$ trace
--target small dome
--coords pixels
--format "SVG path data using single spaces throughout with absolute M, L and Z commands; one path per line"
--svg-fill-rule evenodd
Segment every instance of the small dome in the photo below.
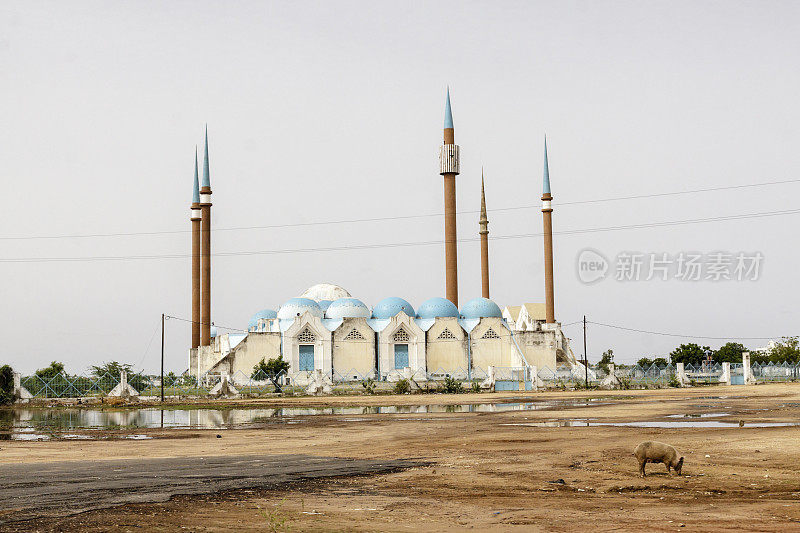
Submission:
M 468 319 L 476 319 L 488 317 L 502 317 L 502 313 L 499 307 L 492 301 L 486 298 L 480 297 L 471 300 L 464 304 L 461 310 L 461 314 Z
M 277 314 L 278 319 L 292 319 L 303 314 L 303 313 L 308 312 L 313 316 L 320 318 L 323 316 L 323 312 L 315 301 L 307 298 L 291 298 L 281 306 Z
M 319 300 L 317 303 L 320 308 L 323 312 L 324 313 L 328 308 L 332 302 L 332 300 L 327 300 L 323 299 L 325 300 Z
M 373 317 L 377 319 L 387 319 L 392 318 L 401 312 L 402 312 L 411 317 L 415 317 L 415 312 L 410 303 L 403 299 L 398 297 L 389 297 L 380 301 L 373 309 Z
M 353 298 L 341 298 L 332 302 L 327 309 L 325 313 L 326 318 L 332 319 L 355 318 L 370 318 L 371 314 L 369 309 L 364 303 L 357 299 Z
M 418 309 L 418 318 L 429 319 L 443 317 L 459 317 L 459 312 L 456 306 L 446 298 L 436 297 L 423 302 Z
M 277 318 L 277 312 L 271 309 L 264 309 L 254 314 L 250 319 L 248 323 L 248 330 L 257 326 L 259 319 L 273 319 Z
M 333 284 L 322 283 L 313 286 L 306 290 L 300 297 L 303 298 L 307 298 L 318 302 L 322 300 L 327 300 L 334 301 L 341 298 L 351 297 L 350 293 L 341 287 Z
M 218 331 L 216 327 L 215 326 L 211 326 L 210 331 L 210 337 L 212 338 L 216 338 L 218 335 Z

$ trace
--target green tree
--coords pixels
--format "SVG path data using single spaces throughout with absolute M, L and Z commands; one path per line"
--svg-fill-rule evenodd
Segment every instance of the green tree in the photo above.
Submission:
M 3 365 L 0 369 L 0 405 L 13 403 L 14 398 L 13 369 L 7 365 Z
M 705 351 L 710 351 L 710 347 L 706 346 L 702 347 L 693 343 L 682 344 L 670 353 L 670 359 L 673 364 L 680 363 L 697 365 L 700 364 L 705 357 Z
M 653 363 L 657 366 L 662 368 L 667 366 L 670 364 L 669 363 L 666 358 L 661 357 L 657 357 L 653 359 Z
M 644 356 L 637 361 L 637 365 L 644 368 L 648 368 L 653 365 L 653 360 Z
M 715 351 L 713 357 L 715 361 L 719 362 L 742 363 L 742 353 L 747 350 L 741 343 L 728 342 Z
M 282 354 L 280 354 L 278 358 L 267 361 L 263 358 L 253 367 L 253 371 L 251 375 L 251 379 L 262 379 L 265 377 L 269 379 L 273 384 L 276 392 L 282 392 L 282 388 L 279 382 L 279 378 L 289 370 L 289 363 L 283 359 Z
M 782 341 L 777 342 L 775 346 L 768 352 L 769 361 L 773 363 L 796 363 L 800 362 L 800 343 L 797 336 L 793 336 L 789 337 L 782 337 Z
M 107 392 L 113 388 L 121 379 L 121 371 L 126 371 L 128 384 L 132 386 L 137 391 L 141 392 L 145 390 L 149 387 L 149 380 L 140 374 L 136 373 L 130 364 L 124 364 L 116 361 L 101 364 L 100 366 L 91 365 L 90 368 L 92 376 L 102 381 L 101 389 Z
M 36 370 L 35 375 L 40 378 L 48 381 L 57 376 L 63 374 L 65 368 L 63 364 L 56 361 L 52 361 L 48 367 Z
M 75 395 L 75 391 L 70 386 L 70 382 L 65 373 L 63 364 L 53 360 L 49 366 L 35 371 L 35 378 L 25 385 L 26 389 L 35 396 L 60 397 L 64 395 Z
M 608 373 L 609 368 L 609 364 L 613 363 L 613 349 L 608 349 L 603 353 L 599 362 L 598 367 L 602 369 L 604 372 Z

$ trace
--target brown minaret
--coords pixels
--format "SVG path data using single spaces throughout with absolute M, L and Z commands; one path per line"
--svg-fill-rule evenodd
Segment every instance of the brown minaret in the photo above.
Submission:
M 545 137 L 544 158 L 543 183 L 542 207 L 544 231 L 544 255 L 545 277 L 546 319 L 547 323 L 555 323 L 554 302 L 553 258 L 552 219 L 552 206 L 551 202 L 552 198 L 550 187 L 546 139 Z
M 196 149 L 193 188 L 193 193 L 191 206 L 192 248 L 191 273 L 192 283 L 192 303 L 191 314 L 192 318 L 191 335 L 191 348 L 197 348 L 201 342 L 201 220 L 202 216 L 201 212 L 198 171 L 197 151 Z
M 449 87 L 447 93 L 444 127 L 444 143 L 440 150 L 440 174 L 444 177 L 445 243 L 446 298 L 458 307 L 457 251 L 456 216 L 456 192 L 455 177 L 460 173 L 459 164 L 459 147 L 454 142 L 454 132 L 449 92 Z
M 489 282 L 489 266 L 488 243 L 488 221 L 486 207 L 484 185 L 483 171 L 482 169 L 481 184 L 481 205 L 479 225 L 480 229 L 481 264 L 482 286 L 482 297 L 490 299 Z
M 202 217 L 201 222 L 201 276 L 202 280 L 201 291 L 201 346 L 210 346 L 211 318 L 211 199 L 212 192 L 210 185 L 207 126 L 206 128 L 205 139 L 204 162 L 202 185 L 200 189 L 200 205 Z

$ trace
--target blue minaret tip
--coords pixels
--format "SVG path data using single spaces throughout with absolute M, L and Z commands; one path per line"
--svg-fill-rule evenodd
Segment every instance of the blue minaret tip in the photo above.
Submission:
M 193 189 L 192 202 L 196 204 L 200 203 L 199 185 L 198 166 L 198 159 L 197 148 L 196 146 L 195 155 L 194 177 L 193 182 Z
M 210 188 L 210 178 L 209 163 L 208 144 L 208 140 L 207 125 L 206 123 L 205 132 L 204 162 L 203 170 L 202 187 L 206 188 Z
M 446 99 L 446 103 L 444 125 L 444 129 L 454 129 L 450 100 L 449 85 L 447 89 Z
M 543 180 L 543 194 L 551 194 L 549 174 L 549 169 L 547 151 L 546 137 L 545 135 L 544 148 L 544 157 Z

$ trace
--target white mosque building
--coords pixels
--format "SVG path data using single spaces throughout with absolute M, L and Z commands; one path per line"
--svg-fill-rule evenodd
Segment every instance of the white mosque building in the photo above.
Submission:
M 408 376 L 419 382 L 454 377 L 460 379 L 480 379 L 487 376 L 489 368 L 522 368 L 531 366 L 555 370 L 560 363 L 576 363 L 558 323 L 546 324 L 543 305 L 528 304 L 503 310 L 491 300 L 481 297 L 470 300 L 459 309 L 446 298 L 432 298 L 420 304 L 416 311 L 408 301 L 398 297 L 385 298 L 371 308 L 337 285 L 321 284 L 312 287 L 300 296 L 288 300 L 276 310 L 266 309 L 256 312 L 249 321 L 247 333 L 212 333 L 212 343 L 190 352 L 190 372 L 195 376 L 228 374 L 235 382 L 249 378 L 258 361 L 283 357 L 290 365 L 289 376 L 299 384 L 309 383 L 316 370 L 334 381 L 360 381 L 368 378 L 392 381 Z
M 191 208 L 192 247 L 191 344 L 188 369 L 193 376 L 228 375 L 235 381 L 249 378 L 258 362 L 283 357 L 289 364 L 289 378 L 300 384 L 319 381 L 321 375 L 330 381 L 387 380 L 410 378 L 417 382 L 452 377 L 460 379 L 481 379 L 493 369 L 555 369 L 562 362 L 574 368 L 577 364 L 555 315 L 552 206 L 547 146 L 545 141 L 542 192 L 545 303 L 501 308 L 489 298 L 489 227 L 482 176 L 480 223 L 481 296 L 459 306 L 456 218 L 456 177 L 460 172 L 460 148 L 456 143 L 448 89 L 439 166 L 444 188 L 445 298 L 437 297 L 422 302 L 416 309 L 402 297 L 388 297 L 370 307 L 337 285 L 318 284 L 275 309 L 263 309 L 252 316 L 245 333 L 216 334 L 211 317 L 211 189 L 207 131 L 204 149 L 202 183 L 196 155 Z

